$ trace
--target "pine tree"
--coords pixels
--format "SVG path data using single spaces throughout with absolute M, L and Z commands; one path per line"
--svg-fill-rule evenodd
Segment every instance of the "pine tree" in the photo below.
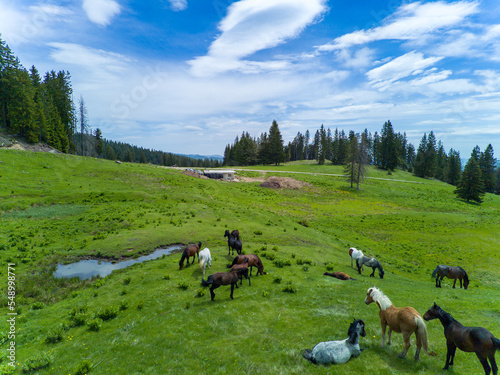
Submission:
M 483 200 L 482 198 L 484 195 L 484 188 L 483 184 L 481 171 L 479 165 L 476 160 L 472 155 L 465 167 L 455 192 L 459 198 L 466 200 L 468 202 L 472 200 L 480 204 Z
M 481 153 L 479 160 L 479 165 L 481 170 L 485 192 L 494 193 L 495 189 L 495 174 L 496 160 L 494 157 L 493 147 L 490 143 L 486 148 L 484 152 Z
M 391 171 L 395 170 L 398 165 L 398 157 L 396 137 L 391 123 L 389 119 L 384 125 L 381 132 L 380 143 L 380 167 L 387 170 Z
M 446 165 L 444 171 L 444 181 L 452 185 L 456 186 L 460 180 L 461 174 L 461 163 L 460 156 L 459 152 L 454 150 L 455 149 L 450 149 L 446 162 Z
M 271 163 L 278 165 L 284 161 L 284 153 L 283 149 L 284 149 L 282 137 L 276 120 L 274 119 L 269 131 L 269 154 Z
M 353 188 L 354 184 L 357 180 L 357 175 L 358 169 L 357 165 L 358 157 L 358 139 L 356 135 L 353 131 L 350 131 L 349 136 L 349 143 L 348 154 L 344 168 L 344 172 L 347 176 L 350 183 L 350 187 Z

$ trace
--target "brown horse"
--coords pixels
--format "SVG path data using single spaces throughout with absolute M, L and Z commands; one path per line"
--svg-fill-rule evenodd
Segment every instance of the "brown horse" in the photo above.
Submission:
M 441 282 L 445 276 L 446 278 L 454 279 L 453 288 L 455 288 L 456 282 L 458 278 L 460 281 L 460 288 L 462 288 L 462 279 L 463 281 L 463 285 L 464 289 L 468 289 L 469 281 L 468 275 L 465 270 L 461 267 L 455 267 L 444 265 L 438 265 L 432 274 L 432 278 L 436 277 L 436 287 L 441 287 Z
M 246 257 L 243 263 L 237 264 L 232 265 L 231 269 L 229 272 L 237 270 L 244 268 L 248 268 L 248 257 Z M 240 285 L 242 285 L 243 277 L 243 275 L 239 275 L 241 282 L 240 280 Z M 250 277 L 247 277 L 249 281 L 249 286 L 251 286 Z
M 247 255 L 239 255 L 235 257 L 231 265 L 228 265 L 228 268 L 230 268 L 236 264 L 240 264 L 244 262 L 247 257 L 248 259 L 248 265 L 250 268 L 250 276 L 252 273 L 253 267 L 254 265 L 257 269 L 256 277 L 259 273 L 263 276 L 263 270 L 264 268 L 262 262 L 258 256 L 254 254 L 249 254 Z
M 484 369 L 486 375 L 490 374 L 493 369 L 493 375 L 497 375 L 498 369 L 495 359 L 495 353 L 497 349 L 500 350 L 500 340 L 494 337 L 487 329 L 480 327 L 466 327 L 457 321 L 448 313 L 442 309 L 435 303 L 423 316 L 426 321 L 435 319 L 439 319 L 444 328 L 444 332 L 447 343 L 447 355 L 444 370 L 448 369 L 453 363 L 457 346 L 463 352 L 475 352 Z M 491 364 L 491 369 L 488 363 L 488 358 Z
M 181 259 L 179 262 L 179 269 L 182 269 L 184 264 L 185 259 L 187 259 L 187 265 L 189 265 L 189 259 L 192 255 L 193 259 L 193 260 L 191 264 L 193 264 L 195 260 L 197 255 L 198 255 L 198 261 L 199 259 L 199 251 L 201 246 L 201 242 L 196 243 L 198 244 L 192 244 L 186 247 L 183 252 L 182 255 Z
M 237 230 L 233 230 L 231 233 L 232 236 L 238 240 L 240 240 L 240 235 L 239 230 L 235 229 Z
M 357 280 L 351 277 L 347 274 L 343 272 L 332 272 L 334 273 L 325 272 L 324 275 L 329 276 L 342 280 Z
M 211 297 L 212 302 L 215 296 L 214 290 L 223 285 L 231 285 L 231 291 L 230 298 L 234 300 L 233 295 L 234 287 L 238 288 L 237 282 L 241 276 L 245 276 L 248 280 L 248 269 L 249 268 L 245 267 L 234 271 L 224 272 L 219 272 L 209 276 L 206 281 L 202 278 L 202 285 L 207 286 L 211 285 L 210 289 Z
M 379 307 L 379 313 L 382 331 L 382 339 L 381 346 L 383 347 L 385 343 L 385 337 L 386 327 L 389 326 L 388 335 L 388 340 L 387 345 L 391 345 L 391 335 L 392 331 L 403 334 L 404 344 L 404 349 L 398 357 L 405 358 L 410 345 L 410 337 L 414 331 L 417 341 L 417 347 L 415 355 L 415 360 L 419 360 L 419 354 L 422 346 L 426 352 L 428 348 L 427 332 L 425 323 L 417 311 L 411 307 L 398 308 L 393 305 L 389 298 L 382 293 L 379 289 L 373 287 L 368 289 L 365 301 L 367 305 L 375 301 Z

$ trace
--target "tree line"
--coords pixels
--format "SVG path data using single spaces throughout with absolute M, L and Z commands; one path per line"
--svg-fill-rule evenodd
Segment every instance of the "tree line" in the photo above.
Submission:
M 216 167 L 220 164 L 218 160 L 209 159 L 201 160 L 179 155 L 141 148 L 127 144 L 104 139 L 100 128 L 93 130 L 88 123 L 88 115 L 83 97 L 80 97 L 77 109 L 73 100 L 73 92 L 70 73 L 66 71 L 49 71 L 42 78 L 35 66 L 26 69 L 5 42 L 0 37 L 0 128 L 10 134 L 19 136 L 29 143 L 35 143 L 42 142 L 64 153 L 105 158 L 115 160 L 155 164 L 168 166 L 195 167 Z
M 389 174 L 396 169 L 406 170 L 421 178 L 434 178 L 458 187 L 457 194 L 463 199 L 479 201 L 484 193 L 500 194 L 500 169 L 497 165 L 492 145 L 490 143 L 483 152 L 476 145 L 467 164 L 463 169 L 459 151 L 452 149 L 446 152 L 443 143 L 437 140 L 433 132 L 424 134 L 417 149 L 407 140 L 406 133 L 395 132 L 391 121 L 384 122 L 380 132 L 371 133 L 366 129 L 361 133 L 336 129 L 333 132 L 321 125 L 312 137 L 309 129 L 303 134 L 298 132 L 292 141 L 284 144 L 277 122 L 274 119 L 268 133 L 263 133 L 258 137 L 252 138 L 247 131 L 236 137 L 234 144 L 229 144 L 225 147 L 223 166 L 239 166 L 261 164 L 278 164 L 284 162 L 300 160 L 315 160 L 319 164 L 325 164 L 327 161 L 334 165 L 343 165 L 345 173 L 348 177 L 352 187 L 355 183 L 359 189 L 359 184 L 366 172 L 365 165 L 372 165 L 388 171 Z M 473 195 L 464 196 L 462 183 L 472 170 L 479 176 Z

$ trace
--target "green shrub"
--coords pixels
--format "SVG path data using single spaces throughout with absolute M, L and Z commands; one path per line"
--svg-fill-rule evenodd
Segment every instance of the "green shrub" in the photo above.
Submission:
M 75 375 L 85 375 L 89 373 L 91 371 L 92 367 L 91 363 L 89 361 L 85 360 L 80 363 L 80 365 L 76 368 L 75 373 Z
M 289 283 L 281 290 L 284 292 L 291 293 L 293 293 L 291 294 L 296 293 L 296 288 L 290 283 Z
M 31 305 L 31 310 L 39 310 L 44 308 L 45 306 L 46 305 L 42 302 L 36 302 Z
M 129 285 L 131 281 L 131 277 L 129 276 L 127 277 L 123 280 L 123 284 L 125 285 Z
M 140 301 L 137 305 L 137 309 L 140 310 L 144 307 L 144 301 Z
M 24 373 L 28 373 L 43 369 L 49 366 L 53 359 L 51 355 L 47 353 L 37 352 L 27 359 L 25 363 L 22 365 L 21 370 Z
M 187 282 L 183 281 L 178 283 L 178 287 L 183 290 L 187 290 L 189 288 L 189 284 Z
M 73 327 L 77 327 L 82 326 L 84 325 L 88 317 L 88 314 L 86 313 L 78 313 L 75 315 L 70 317 L 71 326 Z
M 280 277 L 275 277 L 273 281 L 273 283 L 275 283 L 280 284 L 282 281 L 282 277 L 278 276 Z
M 128 302 L 125 300 L 121 300 L 119 307 L 119 310 L 122 311 L 126 310 L 129 306 Z
M 60 328 L 55 328 L 57 329 L 50 330 L 47 334 L 44 341 L 48 344 L 54 344 L 61 341 L 62 339 L 62 329 Z
M 97 312 L 96 316 L 104 321 L 109 320 L 115 318 L 118 314 L 118 308 L 109 306 L 101 309 Z
M 306 219 L 302 219 L 298 221 L 298 224 L 303 226 L 307 228 L 308 226 L 309 228 L 309 224 L 307 220 Z
M 196 297 L 201 297 L 205 296 L 206 292 L 206 290 L 204 289 L 198 289 L 196 295 Z
M 95 318 L 87 322 L 88 328 L 91 331 L 97 332 L 101 328 L 103 320 L 99 318 Z
M 281 268 L 285 267 L 286 266 L 291 266 L 291 264 L 290 260 L 275 259 L 273 263 L 276 267 Z
M 260 235 L 259 236 L 263 234 L 264 233 L 260 230 L 258 230 L 254 231 L 255 236 L 256 235 Z

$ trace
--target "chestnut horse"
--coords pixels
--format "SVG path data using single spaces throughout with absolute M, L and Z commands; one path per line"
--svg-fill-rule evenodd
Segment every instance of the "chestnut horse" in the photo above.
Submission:
M 219 272 L 209 276 L 206 281 L 202 278 L 202 285 L 207 286 L 211 285 L 210 289 L 211 299 L 213 302 L 215 295 L 214 290 L 218 288 L 223 285 L 231 285 L 231 291 L 230 298 L 234 300 L 233 295 L 234 287 L 238 288 L 237 283 L 240 277 L 240 275 L 248 278 L 248 269 L 249 268 L 245 267 L 234 271 L 226 272 Z
M 199 251 L 201 246 L 201 242 L 196 243 L 198 244 L 192 244 L 186 247 L 183 252 L 182 255 L 181 259 L 179 262 L 179 269 L 182 269 L 184 264 L 185 259 L 187 259 L 187 265 L 189 265 L 189 259 L 192 255 L 193 259 L 193 260 L 191 264 L 193 264 L 195 260 L 197 255 L 198 255 L 198 261 L 199 259 Z
M 435 303 L 425 314 L 423 318 L 427 321 L 435 319 L 439 319 L 444 328 L 444 332 L 447 343 L 447 355 L 444 370 L 448 369 L 453 363 L 457 346 L 463 352 L 475 352 L 484 369 L 486 375 L 490 374 L 493 369 L 493 375 L 497 375 L 498 369 L 495 359 L 495 353 L 497 349 L 500 350 L 500 340 L 494 337 L 487 329 L 480 327 L 466 327 L 457 321 L 448 313 L 442 309 Z M 491 369 L 488 363 L 488 358 L 491 364 Z
M 456 282 L 458 278 L 460 281 L 460 288 L 462 288 L 462 279 L 463 281 L 463 285 L 464 289 L 468 289 L 469 281 L 468 276 L 466 272 L 463 268 L 459 266 L 455 267 L 444 265 L 438 265 L 432 274 L 432 278 L 436 277 L 436 287 L 441 287 L 441 282 L 445 276 L 446 278 L 454 279 L 453 288 L 455 288 Z
M 340 280 L 357 280 L 351 277 L 347 274 L 343 272 L 334 272 L 332 273 L 326 272 L 322 275 L 330 276 L 336 278 Z
M 250 276 L 252 273 L 253 267 L 254 265 L 257 269 L 256 277 L 259 273 L 263 276 L 263 270 L 264 268 L 262 262 L 258 256 L 254 254 L 250 254 L 248 255 L 239 255 L 235 257 L 231 265 L 228 265 L 228 268 L 230 268 L 236 264 L 240 264 L 244 262 L 247 257 L 248 259 L 248 265 L 250 268 Z
M 427 332 L 425 323 L 417 311 L 412 307 L 408 307 L 398 308 L 393 305 L 389 298 L 382 293 L 379 289 L 373 287 L 368 289 L 365 301 L 367 305 L 375 301 L 379 307 L 379 313 L 382 331 L 382 337 L 381 346 L 385 346 L 385 337 L 386 327 L 389 326 L 388 335 L 388 340 L 387 345 L 391 345 L 391 335 L 392 331 L 403 334 L 404 344 L 404 349 L 398 357 L 405 358 L 410 345 L 410 337 L 414 332 L 417 340 L 417 347 L 415 355 L 415 360 L 419 360 L 420 349 L 423 347 L 426 352 L 428 348 Z

